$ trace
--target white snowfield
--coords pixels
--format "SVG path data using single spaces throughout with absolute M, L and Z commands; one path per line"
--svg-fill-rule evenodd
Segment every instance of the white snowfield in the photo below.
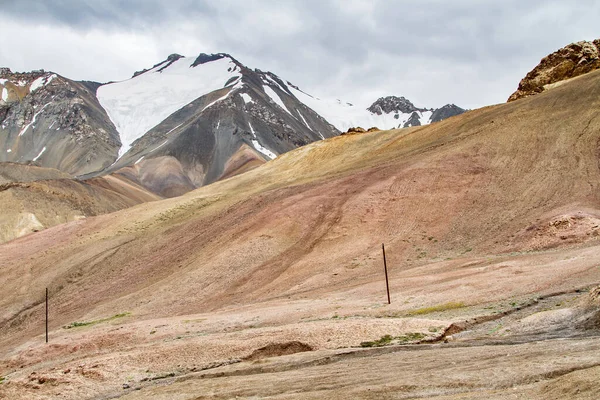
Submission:
M 240 94 L 245 104 L 248 104 L 253 102 L 253 100 L 251 96 L 246 93 L 242 93 Z
M 122 146 L 119 151 L 119 158 L 128 151 L 134 141 L 139 138 L 170 115 L 196 99 L 213 91 L 223 88 L 229 79 L 240 75 L 238 66 L 229 58 L 225 58 L 191 67 L 196 57 L 185 57 L 176 61 L 161 72 L 157 71 L 165 66 L 167 61 L 144 73 L 128 80 L 101 86 L 97 92 L 98 99 L 115 125 L 120 135 Z
M 263 86 L 264 92 L 268 95 L 271 100 L 285 111 L 291 115 L 295 118 L 293 115 L 287 108 L 279 96 L 270 86 L 264 85 Z
M 399 118 L 395 119 L 395 113 L 384 114 L 380 115 L 374 114 L 367 110 L 338 100 L 325 100 L 313 97 L 289 85 L 289 88 L 296 98 L 321 116 L 340 131 L 345 132 L 350 128 L 359 126 L 367 129 L 371 127 L 377 127 L 381 129 L 392 129 L 402 127 L 413 113 L 398 113 Z M 421 125 L 429 124 L 432 113 L 431 111 L 421 112 L 417 111 Z

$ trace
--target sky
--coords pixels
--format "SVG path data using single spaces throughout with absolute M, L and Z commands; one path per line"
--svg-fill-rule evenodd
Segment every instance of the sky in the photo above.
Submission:
M 534 68 L 543 57 L 572 42 L 600 38 L 600 1 L 476 0 L 228 0 L 0 0 L 0 28 L 4 34 L 0 51 L 0 65 L 18 72 L 42 68 L 76 80 L 115 81 L 129 79 L 134 72 L 163 61 L 171 52 L 193 57 L 200 53 L 227 52 L 247 66 L 273 72 L 309 93 L 322 98 L 337 98 L 366 107 L 380 97 L 390 95 L 404 96 L 420 107 L 439 107 L 450 102 L 471 109 L 505 101 L 528 71 Z

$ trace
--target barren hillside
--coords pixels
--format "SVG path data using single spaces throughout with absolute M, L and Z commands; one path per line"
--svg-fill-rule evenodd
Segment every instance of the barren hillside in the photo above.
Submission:
M 596 390 L 600 357 L 596 308 L 582 305 L 588 289 L 600 283 L 600 117 L 600 72 L 596 70 L 533 97 L 473 111 L 424 127 L 334 137 L 293 150 L 251 171 L 168 200 L 148 203 L 107 215 L 65 224 L 0 245 L 0 268 L 4 276 L 0 292 L 0 375 L 7 378 L 0 391 L 10 398 L 50 398 L 60 394 L 67 398 L 137 398 L 322 397 L 372 397 L 504 398 L 510 392 L 529 398 L 558 398 L 562 395 L 590 399 Z M 451 343 L 419 347 L 385 347 L 373 350 L 338 350 L 345 348 L 447 338 Z M 51 302 L 50 345 L 43 343 L 43 292 L 49 286 Z M 386 243 L 393 304 L 386 304 L 380 243 Z M 523 309 L 531 312 L 480 332 L 473 328 L 483 322 L 511 316 Z M 561 321 L 572 327 L 557 340 L 551 327 Z M 314 350 L 272 360 L 266 357 L 300 350 Z M 460 339 L 461 329 L 482 335 Z M 438 376 L 440 362 L 453 369 Z
M 80 181 L 55 169 L 14 163 L 0 163 L 0 202 L 2 206 L 0 217 L 0 244 L 19 237 L 67 222 L 116 211 L 141 203 L 162 199 L 157 195 L 148 191 L 140 185 L 120 175 L 112 175 Z

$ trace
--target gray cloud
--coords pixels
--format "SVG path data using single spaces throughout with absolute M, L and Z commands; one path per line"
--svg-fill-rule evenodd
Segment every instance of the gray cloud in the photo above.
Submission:
M 101 1 L 61 0 L 51 1 L 3 1 L 0 11 L 0 26 L 21 32 L 0 48 L 0 64 L 22 70 L 44 67 L 76 79 L 113 80 L 127 78 L 134 71 L 151 65 L 174 52 L 192 56 L 200 52 L 228 52 L 249 66 L 272 71 L 319 96 L 341 98 L 361 104 L 372 102 L 376 97 L 391 94 L 404 95 L 419 105 L 437 107 L 449 102 L 472 108 L 504 101 L 517 86 L 519 79 L 545 55 L 571 42 L 600 37 L 597 18 L 600 13 L 600 3 L 596 1 L 503 1 L 457 0 L 451 1 L 331 0 L 245 1 L 239 0 L 205 1 L 109 0 Z

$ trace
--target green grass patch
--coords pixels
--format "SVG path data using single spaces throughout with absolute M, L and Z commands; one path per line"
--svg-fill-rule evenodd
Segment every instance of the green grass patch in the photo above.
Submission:
M 428 307 L 416 309 L 408 312 L 407 315 L 410 316 L 423 315 L 432 313 L 458 309 L 466 307 L 466 305 L 462 302 L 450 302 L 442 304 Z
M 0 377 L 0 384 L 1 384 L 5 381 L 5 377 L 1 376 Z
M 362 347 L 379 347 L 391 344 L 391 343 L 394 338 L 390 335 L 385 335 L 380 338 L 380 339 L 373 341 L 369 341 L 361 342 L 360 345 Z
M 425 334 L 416 332 L 417 333 L 408 333 L 404 335 L 400 336 L 394 337 L 388 334 L 383 336 L 379 339 L 374 341 L 369 341 L 361 342 L 360 346 L 365 348 L 374 347 L 380 347 L 389 345 L 394 344 L 402 344 L 410 342 L 419 341 L 425 338 L 426 336 Z
M 114 315 L 114 316 L 102 319 L 92 321 L 82 322 L 73 322 L 70 324 L 63 327 L 64 329 L 68 329 L 80 327 L 89 326 L 95 325 L 101 323 L 106 322 L 131 315 L 131 314 L 127 312 L 128 313 L 123 313 Z

